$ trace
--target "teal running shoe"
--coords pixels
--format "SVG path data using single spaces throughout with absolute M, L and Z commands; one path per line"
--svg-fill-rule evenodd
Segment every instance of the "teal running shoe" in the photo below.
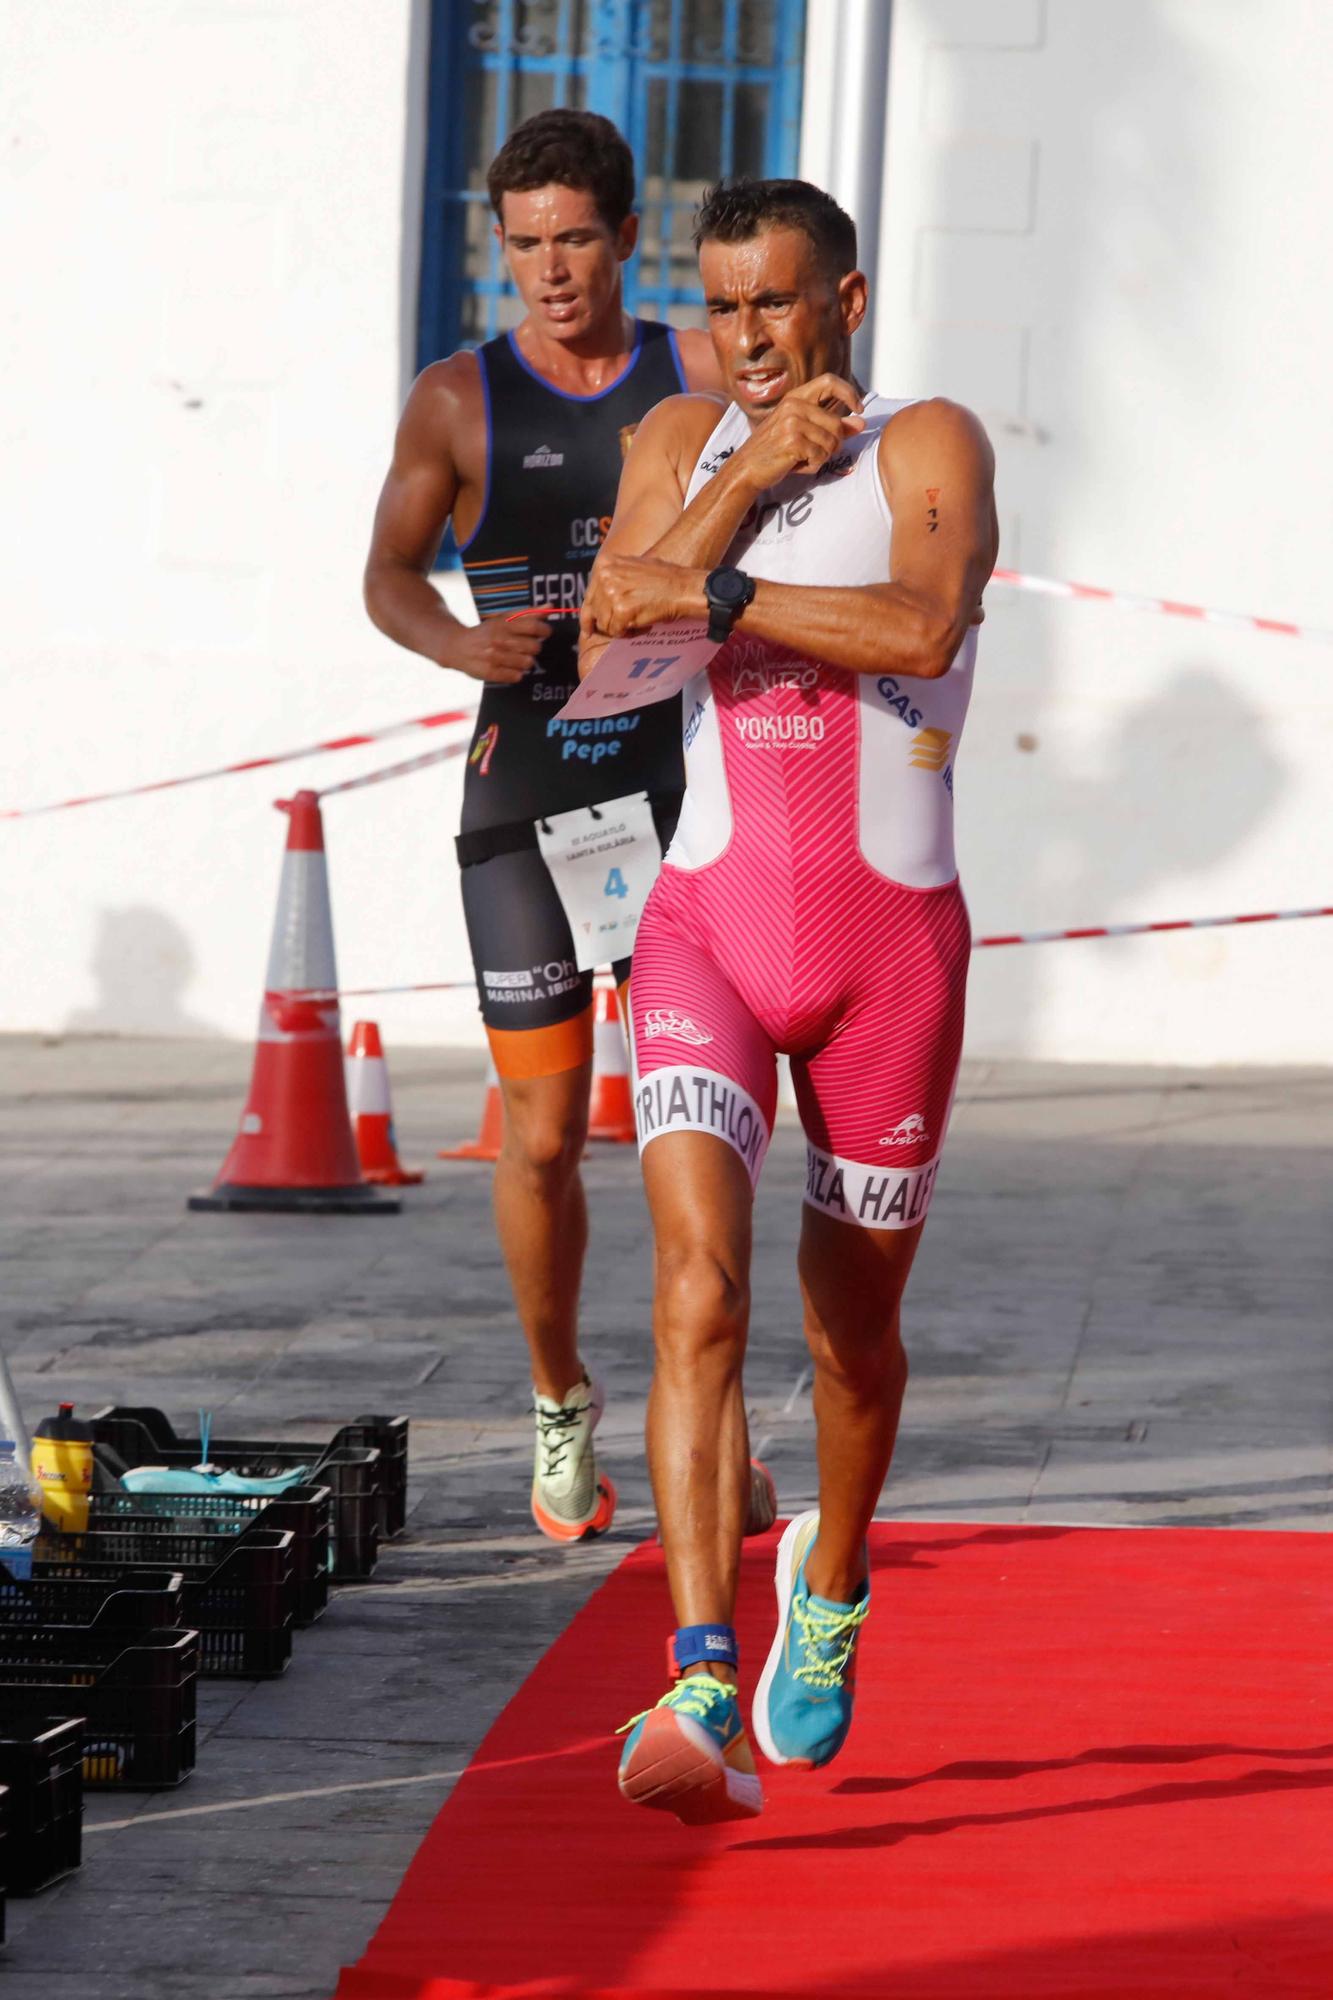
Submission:
M 806 1562 L 818 1535 L 818 1511 L 799 1516 L 788 1525 L 779 1544 L 775 1578 L 779 1613 L 777 1631 L 753 1703 L 752 1720 L 758 1745 L 769 1762 L 809 1769 L 828 1764 L 842 1748 L 852 1721 L 856 1646 L 860 1628 L 869 1610 L 870 1592 L 868 1581 L 856 1603 L 838 1604 L 810 1594 L 805 1581 Z
M 763 1808 L 762 1788 L 739 1711 L 736 1688 L 705 1673 L 680 1678 L 656 1706 L 623 1726 L 629 1732 L 620 1761 L 618 1780 L 621 1795 L 633 1803 L 671 1811 L 686 1825 L 704 1825 L 757 1816 Z

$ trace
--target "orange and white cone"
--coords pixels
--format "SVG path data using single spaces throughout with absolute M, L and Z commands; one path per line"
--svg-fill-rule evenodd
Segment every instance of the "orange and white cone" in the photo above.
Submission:
M 480 1124 L 476 1140 L 462 1143 L 454 1147 L 441 1149 L 436 1156 L 441 1159 L 463 1159 L 493 1162 L 500 1157 L 503 1129 L 503 1104 L 494 1060 L 489 1060 L 488 1064 L 486 1088 Z
M 615 983 L 598 979 L 594 993 L 594 1045 L 589 1127 L 589 1139 L 631 1144 L 636 1138 L 627 1043 L 621 1024 Z
M 408 1185 L 423 1182 L 424 1171 L 405 1169 L 398 1156 L 394 1126 L 388 1070 L 377 1022 L 356 1022 L 352 1033 L 345 1069 L 348 1102 L 360 1165 L 366 1181 L 376 1185 Z
M 290 819 L 249 1094 L 238 1134 L 210 1194 L 189 1197 L 189 1208 L 206 1210 L 293 1210 L 367 1214 L 397 1212 L 399 1201 L 378 1194 L 362 1177 L 347 1105 L 327 867 L 318 794 L 306 790 L 278 806 Z

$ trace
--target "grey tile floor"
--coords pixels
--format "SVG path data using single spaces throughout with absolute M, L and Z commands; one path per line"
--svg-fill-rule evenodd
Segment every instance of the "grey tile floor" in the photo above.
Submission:
M 607 1541 L 566 1553 L 540 1542 L 527 1521 L 527 1381 L 489 1223 L 487 1170 L 432 1161 L 436 1146 L 475 1127 L 481 1066 L 461 1055 L 413 1050 L 392 1063 L 403 1153 L 432 1167 L 397 1219 L 187 1216 L 183 1195 L 213 1178 L 235 1127 L 250 1054 L 227 1043 L 0 1039 L 1 1335 L 31 1417 L 60 1397 L 157 1403 L 178 1419 L 208 1405 L 220 1430 L 299 1434 L 376 1406 L 412 1416 L 412 1518 L 369 1586 L 342 1591 L 281 1682 L 204 1684 L 199 1769 L 178 1794 L 92 1796 L 82 1874 L 38 1899 L 13 1903 L 0 1968 L 11 2000 L 325 2000 L 374 1927 L 421 1836 L 488 1723 L 586 1594 L 653 1521 L 639 1440 L 648 1364 L 649 1246 L 631 1150 L 596 1148 L 586 1168 L 595 1229 L 585 1342 L 612 1399 L 599 1439 L 622 1501 Z M 1003 1064 L 969 1068 L 905 1320 L 914 1370 L 886 1516 L 1325 1529 L 1333 1525 L 1333 1234 L 1329 1226 L 1333 1071 L 1187 1072 Z M 754 1426 L 789 1509 L 811 1498 L 810 1414 L 791 1255 L 803 1170 L 799 1132 L 784 1125 L 771 1153 L 757 1207 L 754 1329 L 746 1379 Z

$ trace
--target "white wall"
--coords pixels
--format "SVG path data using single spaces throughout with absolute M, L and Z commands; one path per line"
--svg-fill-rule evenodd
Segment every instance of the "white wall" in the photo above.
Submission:
M 401 0 L 8 0 L 0 15 L 6 354 L 3 427 L 10 518 L 3 538 L 5 724 L 0 805 L 33 803 L 185 772 L 448 706 L 474 689 L 389 645 L 367 623 L 358 593 L 366 536 L 399 405 L 403 221 L 420 179 L 420 105 L 409 101 L 409 46 L 423 11 Z M 272 798 L 411 753 L 425 738 L 124 803 L 0 825 L 7 974 L 0 988 L 0 1027 L 251 1034 L 263 975 L 284 831 Z M 467 974 L 452 855 L 461 771 L 452 767 L 329 803 L 326 812 L 342 978 L 355 985 Z M 476 997 L 400 1001 L 384 1021 L 398 1039 L 440 1040 L 471 1033 Z
M 1333 627 L 1328 467 L 1333 287 L 1325 249 L 1332 184 L 1327 116 L 1333 13 L 1311 0 L 1115 0 L 895 0 L 874 375 L 891 394 L 949 393 L 980 411 L 998 448 L 1003 564 L 1041 574 Z M 1325 647 L 1023 597 L 993 588 L 958 790 L 964 877 L 979 932 L 1232 912 L 1333 901 L 1333 654 Z M 1333 920 L 1269 928 L 981 953 L 973 979 L 971 1052 L 1136 1060 L 1328 1062 Z
M 0 391 L 11 516 L 0 544 L 6 713 L 0 805 L 30 803 L 190 770 L 450 705 L 461 687 L 377 637 L 358 600 L 365 536 L 398 405 L 420 165 L 421 0 L 9 0 L 0 11 L 6 366 Z M 1301 0 L 1116 0 L 894 0 L 875 376 L 895 394 L 946 390 L 979 408 L 998 443 L 1005 561 L 1034 571 L 1333 625 L 1326 488 L 1329 180 L 1321 94 L 1333 42 L 1333 15 Z M 964 872 L 979 930 L 1327 901 L 1331 887 L 1329 651 L 1009 596 L 994 590 L 959 789 Z M 10 945 L 0 1027 L 250 1034 L 263 973 L 283 831 L 271 798 L 409 753 L 396 744 L 133 802 L 2 825 L 1 917 Z M 972 1052 L 1162 1060 L 1325 1060 L 1330 926 L 1315 925 L 982 955 L 972 988 Z M 451 843 L 461 775 L 457 766 L 328 804 L 340 971 L 349 985 L 467 975 Z M 468 994 L 380 1002 L 391 1041 L 475 1038 L 476 1005 Z M 857 23 L 829 18 L 852 0 L 814 0 L 807 155 L 838 136 L 820 107 L 848 77 L 818 55 Z

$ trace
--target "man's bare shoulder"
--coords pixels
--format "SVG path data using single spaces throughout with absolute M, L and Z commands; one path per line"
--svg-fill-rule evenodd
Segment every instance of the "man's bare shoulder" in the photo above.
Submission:
M 676 345 L 688 389 L 692 392 L 719 395 L 723 394 L 723 381 L 710 336 L 704 330 L 696 329 L 676 329 Z
M 879 450 L 880 465 L 888 474 L 895 463 L 915 462 L 922 453 L 946 452 L 952 455 L 961 451 L 993 466 L 993 453 L 987 433 L 979 418 L 969 408 L 939 395 L 911 403 L 888 420 L 881 435 Z
M 456 416 L 482 408 L 482 385 L 476 354 L 469 348 L 458 348 L 457 354 L 448 354 L 436 362 L 428 362 L 412 383 L 404 409 L 418 411 L 423 418 Z
M 462 468 L 484 447 L 486 435 L 486 404 L 475 354 L 459 352 L 427 365 L 412 383 L 398 423 L 398 458 L 447 458 Z
M 687 392 L 667 397 L 657 404 L 639 424 L 632 451 L 645 457 L 662 452 L 677 460 L 684 451 L 692 451 L 695 459 L 717 424 L 726 405 L 721 395 Z

